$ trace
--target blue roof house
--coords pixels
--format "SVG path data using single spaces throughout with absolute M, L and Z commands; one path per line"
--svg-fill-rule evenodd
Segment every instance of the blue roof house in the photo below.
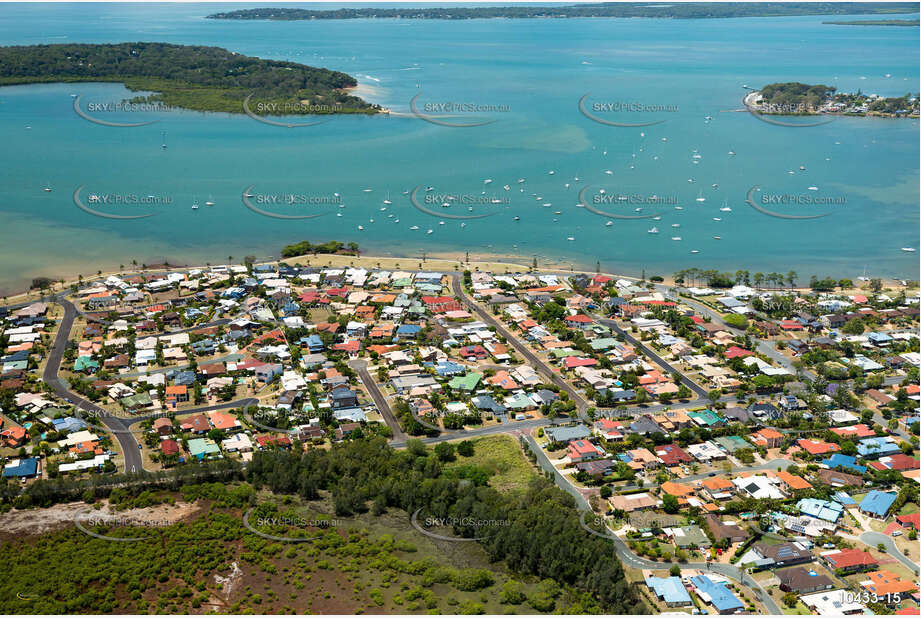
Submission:
M 866 438 L 859 441 L 857 445 L 858 454 L 862 457 L 869 458 L 875 458 L 900 453 L 901 450 L 895 440 L 888 436 L 880 437 Z
M 421 325 L 411 324 L 403 324 L 398 327 L 396 333 L 397 337 L 401 339 L 406 338 L 414 338 L 422 329 Z
M 38 458 L 23 458 L 13 460 L 4 467 L 2 474 L 3 478 L 30 478 L 36 476 L 38 467 Z
M 732 593 L 724 583 L 718 583 L 714 582 L 704 575 L 690 577 L 690 580 L 703 600 L 710 603 L 721 614 L 731 614 L 739 610 L 744 608 L 744 604 L 736 597 Z
M 840 467 L 854 471 L 861 475 L 865 473 L 868 468 L 856 464 L 856 457 L 844 455 L 840 453 L 835 453 L 830 457 L 822 461 L 821 463 L 830 469 L 834 469 Z
M 801 513 L 833 523 L 837 521 L 841 515 L 844 507 L 840 503 L 811 498 L 806 498 L 798 501 L 796 505 Z
M 871 490 L 863 499 L 860 503 L 858 508 L 863 513 L 876 518 L 884 519 L 897 497 L 897 493 L 893 492 L 882 492 L 878 490 Z
M 646 578 L 645 582 L 648 587 L 653 590 L 659 600 L 665 602 L 668 607 L 675 607 L 691 605 L 692 601 L 688 592 L 679 577 L 673 576 L 662 578 L 651 576 Z
M 317 334 L 313 334 L 305 338 L 308 349 L 311 353 L 316 353 L 324 351 L 324 344 L 321 338 Z
M 81 430 L 87 427 L 85 422 L 74 417 L 67 417 L 51 420 L 55 431 L 68 433 Z

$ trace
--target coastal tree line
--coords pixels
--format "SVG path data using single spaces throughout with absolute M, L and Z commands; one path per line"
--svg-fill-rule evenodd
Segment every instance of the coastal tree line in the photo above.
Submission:
M 253 102 L 274 103 L 282 107 L 258 107 L 259 115 L 308 113 L 295 104 L 306 100 L 322 109 L 312 108 L 309 113 L 375 113 L 381 109 L 345 91 L 357 85 L 357 79 L 345 73 L 285 61 L 269 60 L 247 56 L 219 47 L 177 45 L 152 42 L 128 42 L 113 44 L 64 44 L 0 47 L 0 85 L 58 82 L 104 81 L 121 82 L 131 91 L 151 91 L 156 94 L 131 99 L 136 102 L 156 103 L 196 110 L 242 113 L 244 98 L 253 93 Z

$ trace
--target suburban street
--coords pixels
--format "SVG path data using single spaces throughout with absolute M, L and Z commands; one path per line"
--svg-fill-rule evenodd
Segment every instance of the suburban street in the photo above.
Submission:
M 393 435 L 393 441 L 405 442 L 407 436 L 401 427 L 398 420 L 394 415 L 385 394 L 381 390 L 368 371 L 368 363 L 364 360 L 356 359 L 348 362 L 348 366 L 356 371 L 361 381 L 371 396 L 375 404 L 386 423 L 391 428 Z
M 49 385 L 56 395 L 65 400 L 72 402 L 76 409 L 99 413 L 99 419 L 116 437 L 124 454 L 125 472 L 143 471 L 142 459 L 138 444 L 124 420 L 110 416 L 105 410 L 79 395 L 69 390 L 58 374 L 69 339 L 71 330 L 77 313 L 76 307 L 62 295 L 55 300 L 64 308 L 64 314 L 62 318 L 42 376 L 43 381 Z
M 527 345 L 522 343 L 499 321 L 472 299 L 467 296 L 464 290 L 461 278 L 456 274 L 451 274 L 452 288 L 454 294 L 484 322 L 494 327 L 531 365 L 535 370 L 547 376 L 557 386 L 566 391 L 576 404 L 580 417 L 588 422 L 589 420 L 584 411 L 590 406 L 576 388 L 571 386 L 556 372 L 548 366 L 533 352 L 529 349 Z

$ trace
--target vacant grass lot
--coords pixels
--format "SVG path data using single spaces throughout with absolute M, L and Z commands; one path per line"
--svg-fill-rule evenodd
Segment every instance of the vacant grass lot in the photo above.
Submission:
M 489 485 L 500 491 L 511 491 L 526 487 L 530 480 L 539 476 L 538 471 L 523 452 L 517 440 L 513 436 L 499 434 L 472 439 L 475 450 L 474 455 L 467 457 L 458 455 L 455 461 L 447 463 L 445 467 L 449 469 L 453 467 L 475 464 L 484 468 L 492 474 L 489 481 Z

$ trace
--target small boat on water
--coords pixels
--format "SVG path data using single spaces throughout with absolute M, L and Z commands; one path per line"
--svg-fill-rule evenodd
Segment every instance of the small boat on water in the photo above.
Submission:
M 445 225 L 445 222 L 443 221 L 439 221 L 439 225 Z
M 613 175 L 613 171 L 609 170 L 605 170 L 604 173 L 608 175 Z
M 433 230 L 432 229 L 428 229 L 426 233 L 428 236 L 428 234 L 432 234 L 433 232 Z
M 551 170 L 547 173 L 550 175 L 554 175 L 555 173 L 555 171 L 553 170 Z
M 670 239 L 673 241 L 680 241 L 683 239 L 679 236 L 675 236 Z
M 466 223 L 464 222 L 462 222 L 460 226 L 462 228 L 466 227 Z
M 681 206 L 675 206 L 675 209 L 678 210 L 683 210 L 683 207 Z
M 507 185 L 503 185 L 503 189 L 506 191 L 508 191 L 510 190 L 510 186 L 506 184 Z
M 420 229 L 419 226 L 415 225 L 414 225 L 410 227 L 410 230 L 416 230 Z
M 199 209 L 199 208 L 198 204 L 193 204 L 191 207 L 192 210 L 196 210 Z
M 702 191 L 701 191 L 696 199 L 697 202 L 703 202 L 707 199 L 702 196 Z
M 913 253 L 916 251 L 915 248 L 909 247 L 903 247 L 902 246 L 901 251 L 906 252 Z
M 652 218 L 654 221 L 658 221 L 661 220 L 661 216 L 656 216 Z
M 608 227 L 612 226 L 613 225 L 613 221 L 610 221 L 610 220 L 606 222 L 605 226 Z
M 48 183 L 44 189 L 45 192 L 51 192 L 52 190 L 52 189 L 49 184 Z
M 515 221 L 519 221 L 520 219 L 520 217 L 519 216 L 515 216 L 514 219 Z
M 728 153 L 729 156 L 735 156 L 735 151 L 731 150 Z
M 567 240 L 570 241 L 575 241 L 575 238 L 573 237 L 568 237 Z
M 434 190 L 434 188 L 433 186 L 429 186 L 425 188 L 426 193 Z
M 364 191 L 362 192 L 366 192 L 366 193 L 374 191 L 372 190 L 374 189 L 366 188 L 362 190 Z
M 484 185 L 487 184 L 489 184 L 493 182 L 492 179 L 488 178 L 483 181 Z
M 810 186 L 809 188 L 808 186 L 808 190 L 813 191 L 818 191 L 818 187 L 814 186 Z
M 690 253 L 695 254 L 699 253 L 699 250 L 694 249 L 696 250 L 691 250 Z
M 357 229 L 360 231 L 363 231 L 364 229 L 365 228 L 361 225 L 358 225 Z
M 804 171 L 806 169 L 805 166 L 801 165 L 800 167 L 799 165 L 799 169 Z
M 658 234 L 659 232 L 658 228 L 656 227 L 654 227 L 646 231 L 650 234 Z
M 720 211 L 723 212 L 731 212 L 731 208 L 727 206 L 728 207 L 724 207 L 720 208 Z
M 205 203 L 206 206 L 213 206 L 215 203 L 211 195 L 209 195 L 209 198 Z
M 713 220 L 714 221 L 718 222 L 722 220 L 722 219 L 718 217 L 714 217 Z
M 713 238 L 716 240 L 721 240 L 721 237 L 719 236 L 714 236 Z
M 680 226 L 680 224 L 678 223 L 672 224 L 672 227 L 675 228 L 679 228 Z

